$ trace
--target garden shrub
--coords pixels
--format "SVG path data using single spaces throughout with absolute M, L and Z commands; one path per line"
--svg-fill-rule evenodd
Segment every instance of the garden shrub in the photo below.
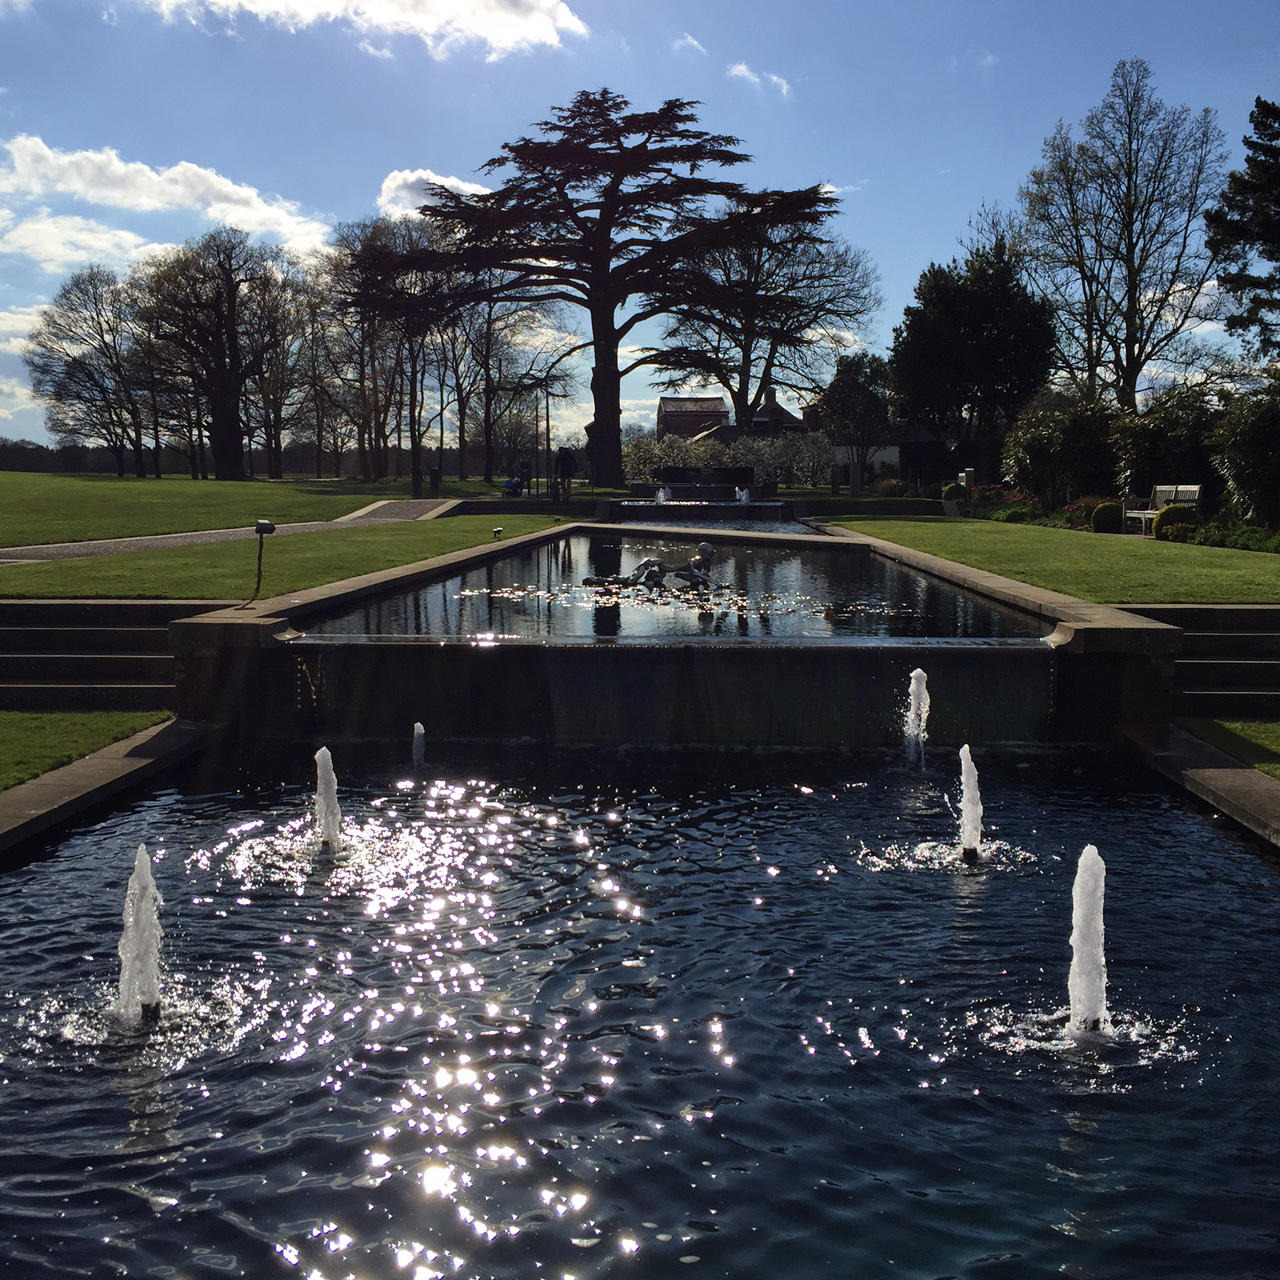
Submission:
M 925 499 L 939 500 L 944 497 L 944 491 L 943 486 L 939 483 L 934 483 L 925 488 L 922 495 Z
M 907 487 L 905 483 L 896 479 L 882 479 L 875 482 L 873 486 L 873 493 L 881 497 L 903 497 L 907 495 Z
M 1275 448 L 1280 431 L 1280 396 L 1274 388 L 1261 392 L 1238 395 L 1231 402 L 1212 438 L 1215 464 L 1225 479 L 1234 505 L 1241 514 L 1271 528 L 1280 527 L 1280 449 Z
M 1019 524 L 1028 522 L 1032 514 L 1026 506 L 1013 506 L 999 509 L 992 512 L 990 518 L 994 521 Z
M 951 501 L 963 504 L 968 500 L 968 491 L 966 487 L 955 482 L 949 482 L 941 491 L 941 498 L 945 501 Z
M 1096 503 L 1092 510 L 1090 519 L 1092 531 L 1099 533 L 1119 534 L 1123 532 L 1123 509 L 1120 503 L 1109 501 L 1104 501 Z
M 1193 508 L 1179 505 L 1169 505 L 1162 508 L 1156 515 L 1152 523 L 1152 531 L 1156 540 L 1164 541 L 1185 542 L 1189 539 L 1191 532 L 1198 523 L 1198 519 Z
M 1269 530 L 1253 525 L 1246 525 L 1227 534 L 1224 545 L 1232 549 L 1263 552 L 1273 551 L 1275 543 L 1275 535 Z
M 1193 544 L 1214 547 L 1225 547 L 1229 545 L 1228 539 L 1230 535 L 1227 529 L 1217 523 L 1209 523 L 1193 531 L 1190 540 Z

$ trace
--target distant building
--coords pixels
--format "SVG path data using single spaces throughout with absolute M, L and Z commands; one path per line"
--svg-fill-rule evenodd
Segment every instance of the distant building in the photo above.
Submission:
M 771 437 L 786 432 L 806 429 L 802 418 L 778 403 L 775 388 L 771 386 L 766 389 L 764 399 L 754 415 L 749 432 L 742 433 L 754 438 Z
M 703 436 L 710 432 L 723 432 L 730 424 L 730 409 L 727 401 L 722 396 L 697 396 L 691 397 L 663 396 L 659 398 L 657 414 L 657 438 L 672 435 L 688 438 Z

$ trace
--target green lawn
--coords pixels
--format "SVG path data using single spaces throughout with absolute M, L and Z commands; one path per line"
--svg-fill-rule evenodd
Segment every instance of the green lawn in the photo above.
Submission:
M 169 712 L 18 712 L 0 711 L 0 791 L 94 752 L 145 728 L 171 718 Z
M 256 577 L 257 539 L 1 566 L 0 597 L 31 598 L 101 597 L 108 598 L 246 599 L 252 593 Z M 470 516 L 269 537 L 264 542 L 262 598 L 295 591 L 373 571 L 403 565 L 492 540 L 492 529 L 500 524 L 505 539 L 545 528 L 557 522 L 552 516 L 504 514 L 496 516 Z
M 1161 542 L 1135 535 L 1107 535 L 990 521 L 921 517 L 859 518 L 833 522 L 850 529 L 977 568 L 1091 601 L 1110 603 L 1248 603 L 1280 601 L 1280 555 Z
M 56 475 L 26 472 L 0 472 L 0 547 L 74 541 L 252 525 L 261 516 L 278 524 L 333 519 L 379 500 L 410 497 L 408 478 L 378 482 L 300 480 L 227 482 L 193 481 L 188 477 L 169 475 L 160 480 L 93 475 Z M 442 496 L 462 498 L 493 495 L 498 487 L 479 480 L 445 480 Z

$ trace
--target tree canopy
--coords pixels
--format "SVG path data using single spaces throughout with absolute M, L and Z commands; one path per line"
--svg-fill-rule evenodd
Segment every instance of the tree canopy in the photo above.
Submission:
M 1254 262 L 1280 264 L 1280 106 L 1258 96 L 1249 118 L 1255 132 L 1242 140 L 1248 154 L 1244 169 L 1230 172 L 1218 205 L 1205 214 L 1209 249 L 1222 259 L 1227 268 L 1219 271 L 1218 282 L 1243 309 L 1226 317 L 1228 331 L 1251 333 L 1259 353 L 1266 358 L 1280 353 L 1280 265 L 1264 271 Z
M 892 443 L 894 434 L 890 398 L 892 376 L 890 362 L 884 357 L 864 351 L 839 357 L 835 375 L 812 407 L 816 423 L 836 445 L 848 449 L 851 463 L 850 488 L 855 494 L 865 481 L 871 459 L 880 448 Z
M 1103 102 L 1086 114 L 1078 139 L 1062 122 L 1044 144 L 1041 161 L 1021 189 L 1027 265 L 1039 290 L 1052 301 L 1058 317 L 1058 366 L 1088 401 L 1108 387 L 1121 407 L 1134 412 L 1147 366 L 1188 367 L 1199 357 L 1189 335 L 1214 313 L 1215 294 L 1208 287 L 1217 265 L 1202 233 L 1202 217 L 1221 186 L 1225 152 L 1214 112 L 1166 105 L 1155 93 L 1149 65 L 1140 58 L 1118 62 Z
M 865 253 L 823 233 L 823 225 L 836 211 L 838 201 L 821 185 L 798 191 L 748 192 L 732 203 L 725 234 L 719 234 L 665 275 L 664 286 L 668 320 L 662 347 L 649 351 L 654 366 L 667 372 L 659 385 L 678 391 L 688 383 L 719 386 L 729 395 L 739 427 L 750 426 L 771 385 L 809 398 L 831 377 L 835 359 L 880 304 L 877 271 Z
M 997 435 L 1012 422 L 1021 406 L 1043 385 L 1050 371 L 1054 336 L 1052 307 L 1044 299 L 1033 296 L 1019 279 L 1017 268 L 1002 239 L 989 247 L 974 249 L 962 264 L 930 265 L 921 276 L 915 291 L 916 304 L 907 308 L 901 325 L 895 327 L 892 360 L 894 385 L 900 414 L 907 420 L 923 422 L 944 442 Z
M 464 195 L 437 185 L 422 212 L 440 223 L 454 240 L 448 259 L 477 278 L 484 272 L 499 272 L 498 297 L 526 302 L 562 302 L 584 310 L 588 318 L 593 420 L 586 431 L 594 478 L 602 484 L 623 483 L 620 431 L 620 385 L 624 375 L 653 360 L 653 352 L 643 352 L 621 367 L 618 350 L 636 326 L 671 309 L 673 274 L 678 267 L 740 237 L 759 237 L 782 223 L 821 223 L 829 199 L 817 188 L 749 200 L 742 186 L 719 173 L 748 160 L 736 138 L 699 129 L 693 100 L 669 99 L 654 111 L 634 111 L 625 97 L 604 88 L 581 93 L 538 125 L 539 135 L 508 143 L 482 170 L 507 175 L 495 191 Z M 723 202 L 715 213 L 707 209 L 712 201 Z

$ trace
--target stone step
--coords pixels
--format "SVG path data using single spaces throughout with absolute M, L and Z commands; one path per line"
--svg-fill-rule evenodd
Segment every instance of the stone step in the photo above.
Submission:
M 1225 658 L 1179 657 L 1174 662 L 1174 681 L 1180 689 L 1238 688 L 1280 691 L 1280 659 L 1252 658 Z
M 1242 631 L 1183 631 L 1182 654 L 1188 657 L 1209 657 L 1242 658 L 1273 655 L 1280 658 L 1280 631 L 1246 630 Z
M 1171 713 L 1178 716 L 1243 720 L 1254 719 L 1280 719 L 1280 690 L 1266 689 L 1184 688 L 1171 695 Z
M 33 654 L 79 652 L 105 653 L 126 651 L 133 653 L 169 653 L 168 629 L 165 625 L 143 626 L 79 626 L 16 625 L 0 627 L 0 654 Z
M 40 682 L 0 680 L 0 710 L 30 711 L 170 710 L 177 704 L 173 684 L 159 682 L 103 683 L 87 681 Z
M 60 626 L 64 627 L 143 626 L 166 626 L 173 620 L 223 607 L 227 602 L 210 600 L 63 600 L 0 598 L 0 626 Z
M 3 671 L 6 679 L 12 681 L 73 681 L 77 683 L 172 683 L 174 676 L 174 659 L 170 653 L 27 653 L 5 654 L 3 661 Z
M 1280 605 L 1156 604 L 1118 606 L 1130 612 L 1181 628 L 1185 631 L 1205 632 L 1210 631 L 1280 631 Z

